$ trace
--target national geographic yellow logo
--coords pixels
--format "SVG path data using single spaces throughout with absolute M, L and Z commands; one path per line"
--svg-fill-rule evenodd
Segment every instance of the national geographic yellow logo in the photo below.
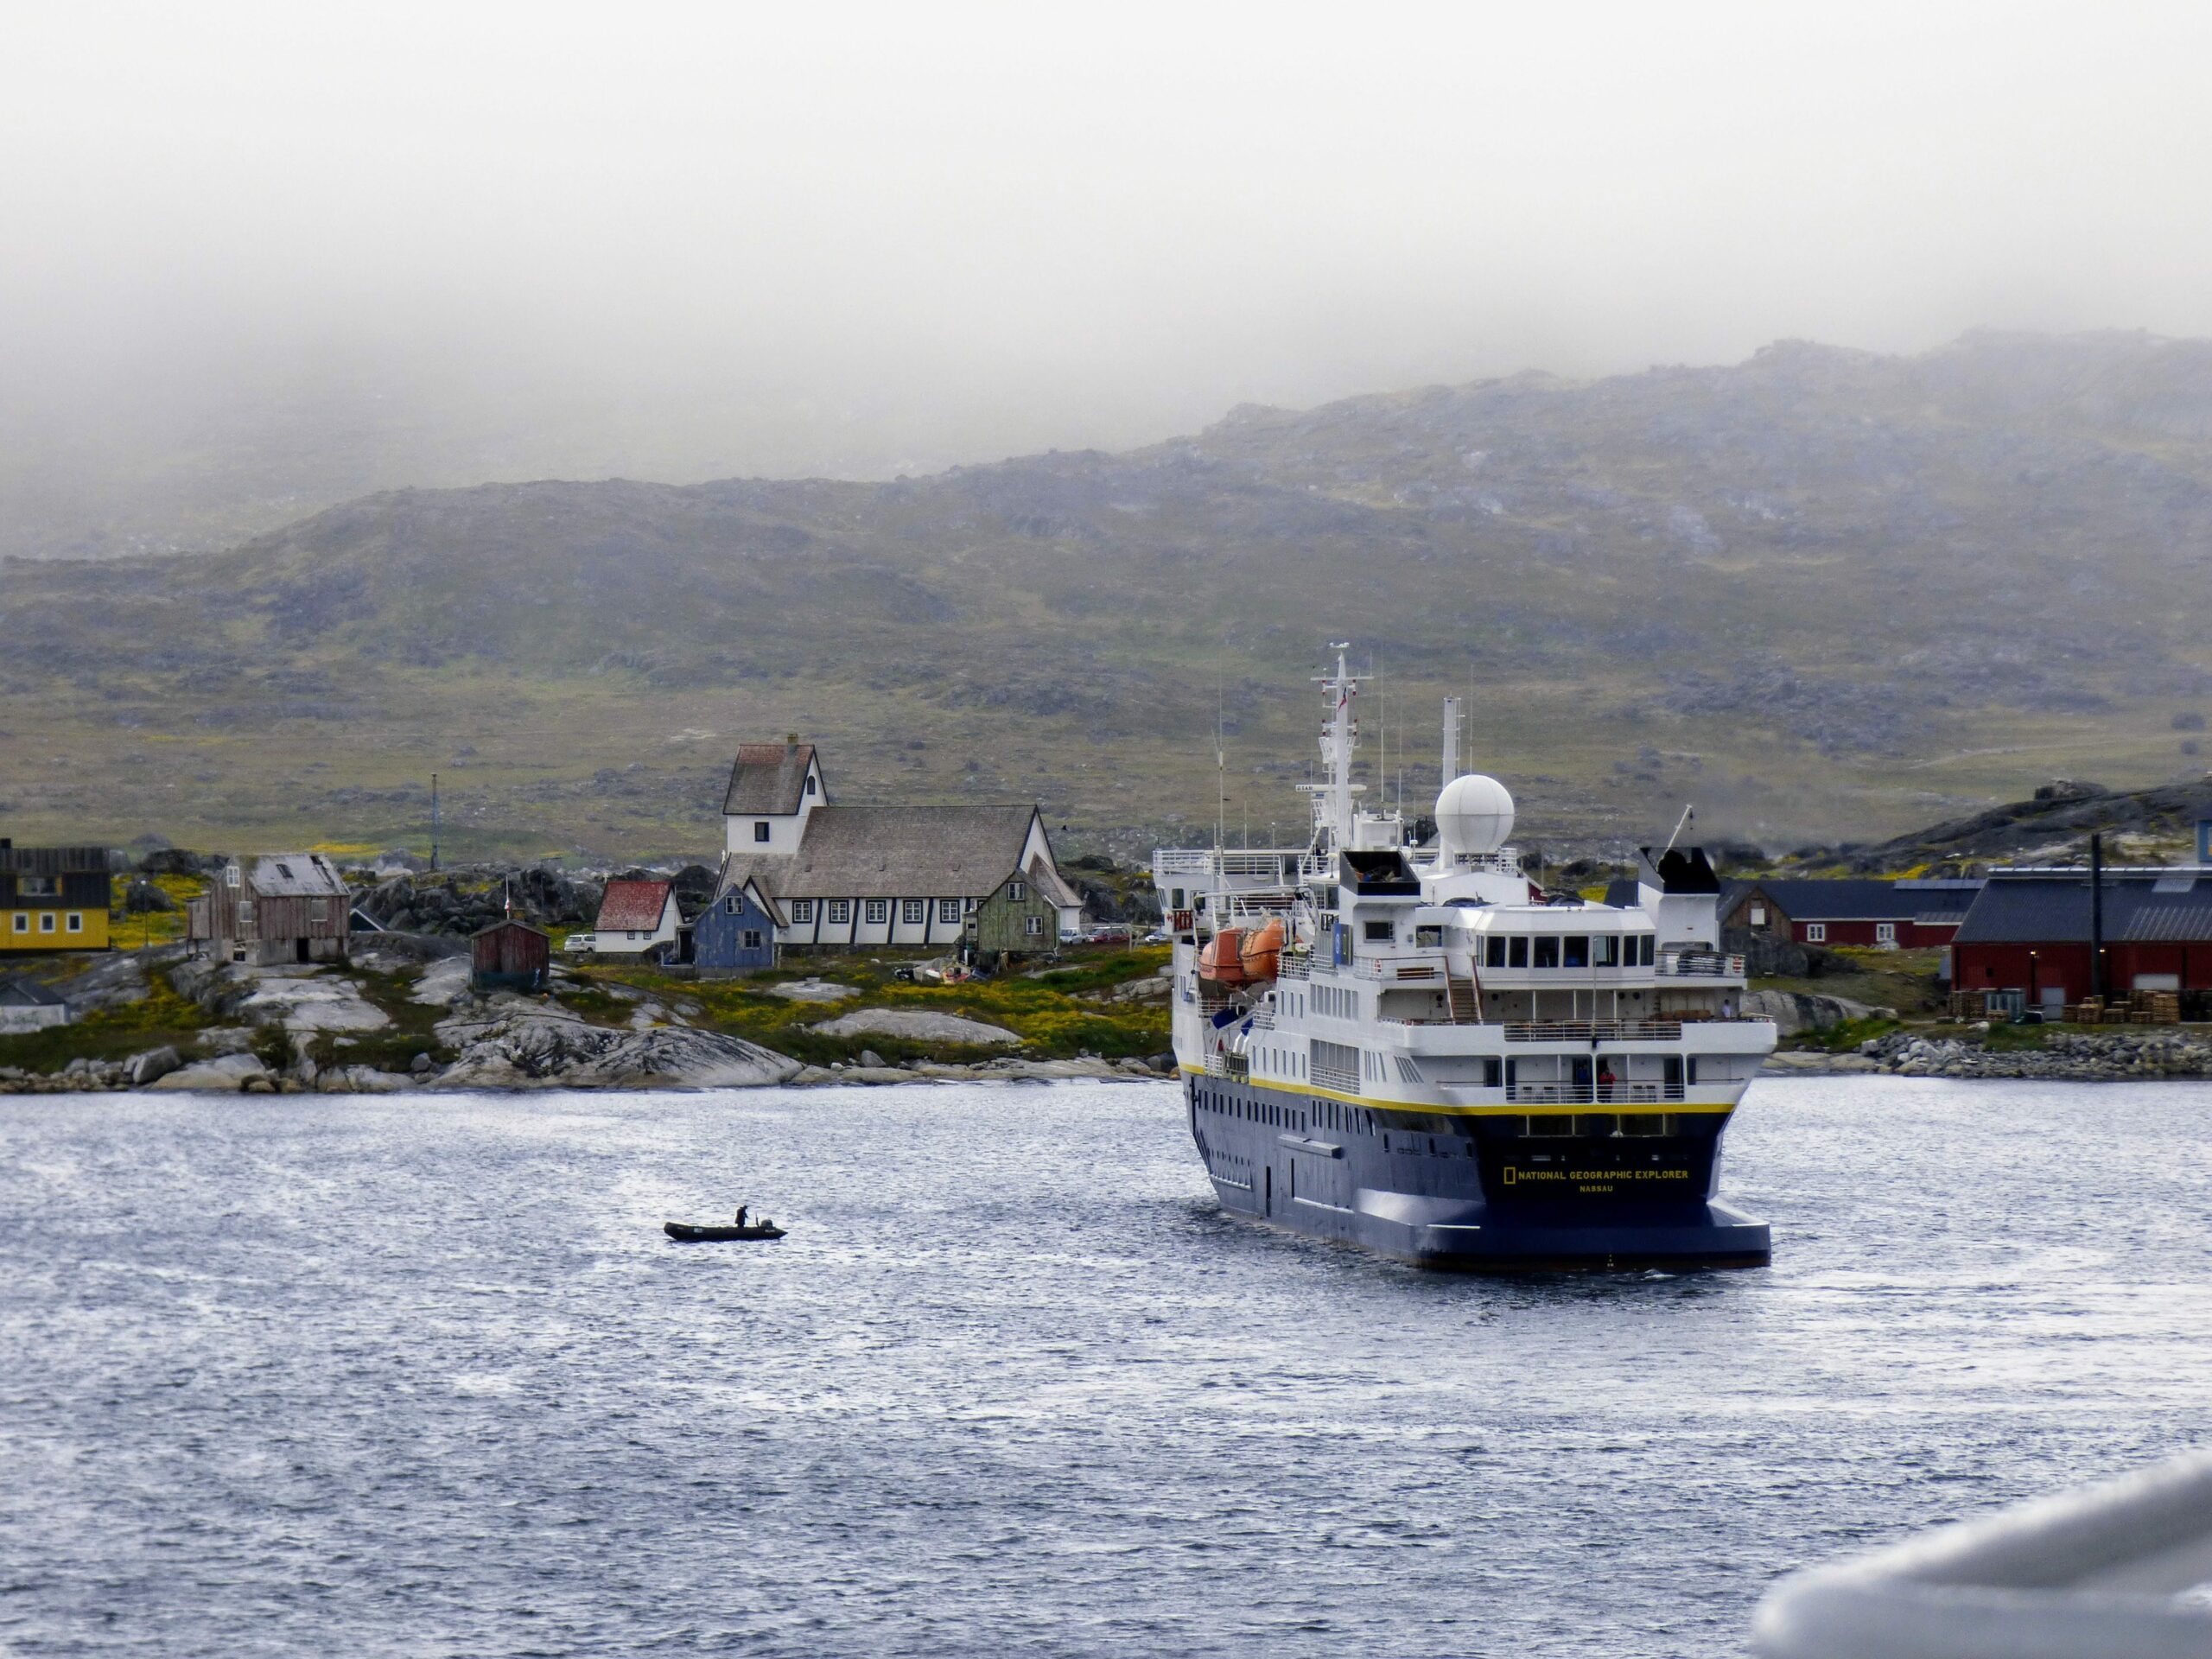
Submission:
M 1502 1185 L 1510 1185 L 1537 1182 L 1586 1184 L 1594 1183 L 1687 1180 L 1690 1176 L 1687 1169 L 1655 1167 L 1595 1171 L 1579 1171 L 1547 1168 L 1536 1169 L 1505 1165 L 1502 1166 Z

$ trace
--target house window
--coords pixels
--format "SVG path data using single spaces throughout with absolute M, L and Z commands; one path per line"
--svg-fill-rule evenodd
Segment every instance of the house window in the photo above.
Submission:
M 29 932 L 30 916 L 25 912 L 16 912 L 13 918 L 14 931 L 19 933 Z
M 1805 924 L 1805 938 L 1808 943 L 1823 943 L 1827 936 L 1826 924 L 1815 922 Z
M 55 891 L 54 880 L 51 877 L 42 875 L 25 874 L 18 878 L 19 893 L 23 896 L 52 896 Z
M 834 925 L 843 925 L 850 922 L 851 903 L 849 899 L 837 899 L 828 900 L 828 921 Z
M 55 915 L 49 912 L 42 913 L 40 918 L 40 931 L 48 933 L 56 931 Z
M 762 932 L 759 930 L 746 930 L 743 934 L 744 948 L 748 950 L 758 950 L 764 948 Z
M 814 918 L 814 901 L 808 899 L 794 900 L 791 906 L 791 917 L 794 924 L 811 924 Z
M 871 899 L 866 901 L 866 921 L 871 925 L 881 925 L 888 920 L 888 901 L 885 899 Z
M 328 899 L 321 898 L 310 900 L 310 918 L 315 922 L 322 923 L 328 921 Z
M 977 900 L 973 897 L 969 897 L 964 899 L 964 908 L 969 912 L 972 912 L 977 908 Z
M 1031 936 L 1038 936 L 1043 932 L 1043 918 L 1034 915 L 1031 915 L 1026 918 L 1026 933 Z
M 741 897 L 733 892 L 725 900 L 726 913 L 734 916 L 742 913 L 743 906 Z
M 927 900 L 909 899 L 901 901 L 901 921 L 909 925 L 921 925 L 927 921 Z
M 73 933 L 81 932 L 83 929 L 83 918 L 81 912 L 69 912 L 67 918 L 67 931 Z
M 1007 885 L 1007 897 L 1016 902 L 1025 899 L 1027 895 L 1026 883 L 1019 880 L 1011 881 Z
M 1754 904 L 1749 906 L 1749 925 L 1755 928 L 1762 928 L 1767 925 L 1768 920 L 1767 907 L 1762 904 Z
M 252 900 L 242 900 L 237 906 L 238 923 L 243 925 L 253 923 L 255 907 Z
M 628 930 L 626 936 L 628 940 L 636 940 L 641 937 L 638 930 Z
M 938 916 L 941 923 L 950 924 L 959 922 L 961 916 L 961 904 L 958 899 L 943 899 L 938 901 Z
M 1884 922 L 1876 924 L 1875 932 L 1876 941 L 1880 944 L 1894 944 L 1896 940 L 1896 926 L 1895 923 Z
M 226 887 L 235 887 L 241 886 L 241 873 L 239 866 L 233 864 L 226 868 L 225 880 Z
M 766 843 L 771 838 L 770 823 L 766 820 L 756 820 L 753 826 L 753 840 L 758 843 Z

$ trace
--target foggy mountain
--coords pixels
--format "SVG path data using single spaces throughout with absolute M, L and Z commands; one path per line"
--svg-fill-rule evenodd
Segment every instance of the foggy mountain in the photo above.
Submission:
M 415 831 L 436 766 L 464 836 L 543 848 L 703 845 L 730 743 L 799 729 L 829 745 L 833 788 L 852 797 L 1039 796 L 1076 830 L 1298 822 L 1314 721 L 1306 680 L 1332 637 L 1376 663 L 1363 755 L 1382 788 L 1433 789 L 1436 698 L 1471 690 L 1477 762 L 1510 777 L 1534 835 L 1572 810 L 1631 841 L 1693 799 L 1713 828 L 1764 840 L 1901 828 L 2069 770 L 2082 754 L 2113 785 L 2201 769 L 2190 734 L 2212 701 L 2206 555 L 2212 548 L 2212 344 L 2134 335 L 1977 335 L 1914 358 L 1783 342 L 1731 368 L 1671 368 L 1580 384 L 1536 375 L 1352 399 L 1302 411 L 1243 407 L 1198 435 L 1120 454 L 1048 454 L 891 482 L 543 483 L 368 495 L 218 554 L 7 564 L 0 591 L 0 721 L 24 761 L 0 789 L 20 834 L 390 840 Z M 1216 718 L 1230 734 L 1217 783 Z

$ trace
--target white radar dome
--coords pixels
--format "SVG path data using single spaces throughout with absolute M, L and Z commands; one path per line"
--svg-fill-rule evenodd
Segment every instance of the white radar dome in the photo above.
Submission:
M 1503 848 L 1515 823 L 1515 805 L 1508 789 L 1496 779 L 1484 774 L 1466 774 L 1450 781 L 1439 794 L 1434 814 L 1442 848 L 1448 854 L 1490 854 Z

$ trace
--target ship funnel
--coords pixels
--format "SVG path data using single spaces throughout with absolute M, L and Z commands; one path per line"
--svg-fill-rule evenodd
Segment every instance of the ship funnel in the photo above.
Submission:
M 1515 823 L 1515 805 L 1508 789 L 1494 777 L 1476 773 L 1462 775 L 1447 783 L 1436 799 L 1435 816 L 1441 848 L 1447 856 L 1493 854 L 1504 846 Z

